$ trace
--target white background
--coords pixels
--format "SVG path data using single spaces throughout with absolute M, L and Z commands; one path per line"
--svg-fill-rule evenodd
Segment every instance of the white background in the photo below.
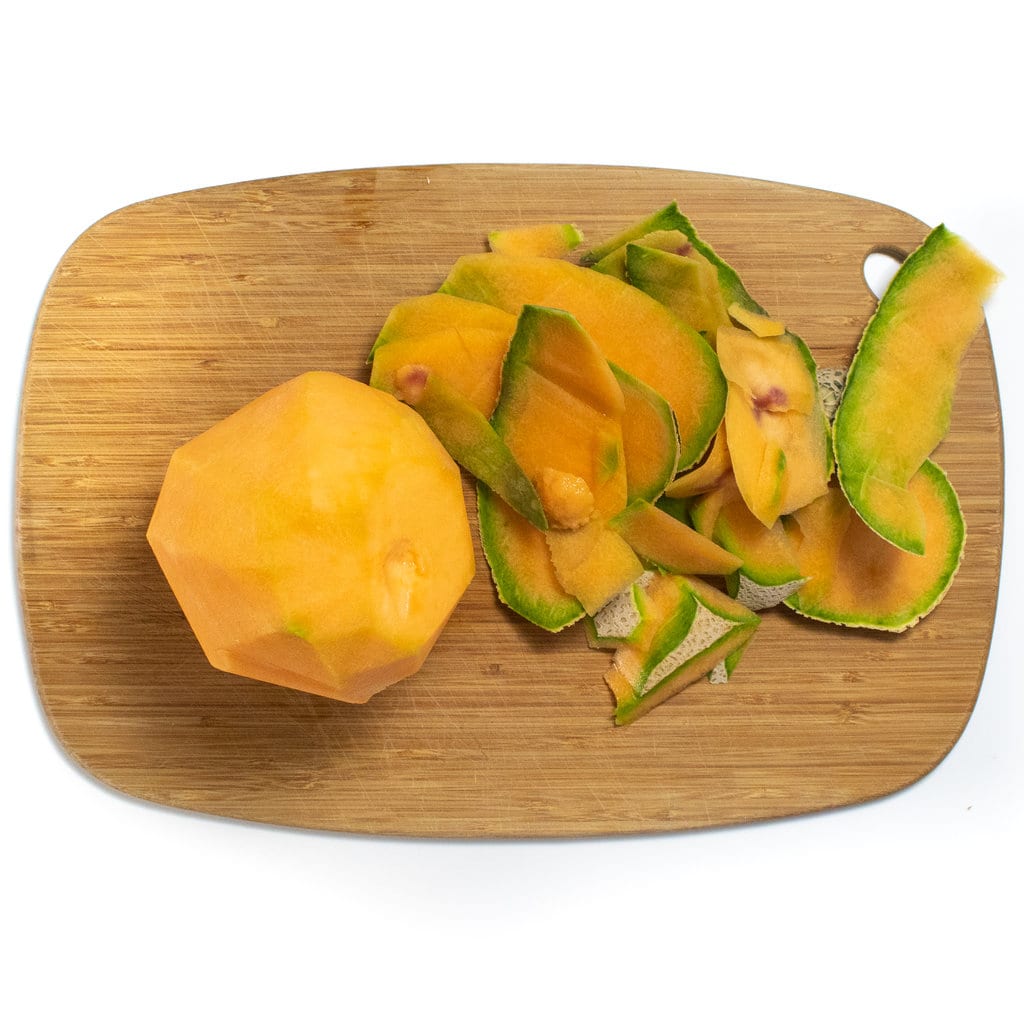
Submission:
M 654 838 L 564 842 L 462 843 L 385 840 L 262 828 L 168 811 L 113 795 L 72 768 L 40 717 L 22 643 L 13 557 L 4 544 L 1 622 L 5 672 L 0 692 L 0 1016 L 9 1021 L 522 1020 L 930 1020 L 1012 1021 L 1021 1018 L 1024 737 L 1020 638 L 1022 542 L 1007 529 L 999 613 L 980 700 L 963 738 L 939 768 L 907 791 L 863 807 L 774 824 Z M 265 176 L 379 165 L 448 162 L 551 162 L 629 164 L 734 173 L 851 193 L 951 226 L 1009 275 L 988 312 L 1002 394 L 1007 456 L 1006 523 L 1022 516 L 1022 272 L 1021 57 L 1009 5 L 983 0 L 954 9 L 901 2 L 675 4 L 650 13 L 641 5 L 554 2 L 335 5 L 190 2 L 171 5 L 113 3 L 20 5 L 3 27 L 2 295 L 3 481 L 11 483 L 20 383 L 37 305 L 61 253 L 94 221 L 114 209 L 155 195 Z

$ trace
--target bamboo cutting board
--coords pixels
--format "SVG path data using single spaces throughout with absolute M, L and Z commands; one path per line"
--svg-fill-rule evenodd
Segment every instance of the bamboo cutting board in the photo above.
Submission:
M 25 378 L 17 476 L 17 545 L 26 634 L 41 702 L 60 744 L 86 771 L 118 791 L 155 803 L 255 821 L 342 831 L 453 837 L 545 837 L 669 831 L 769 819 L 857 803 L 895 792 L 930 772 L 960 736 L 977 698 L 993 625 L 1002 538 L 1002 432 L 991 347 L 984 328 L 966 355 L 950 434 L 935 456 L 961 495 L 969 531 L 965 562 L 943 605 L 908 634 L 893 636 L 813 624 L 779 608 L 768 612 L 735 677 L 726 686 L 696 684 L 630 727 L 613 727 L 611 697 L 601 678 L 609 655 L 588 649 L 581 627 L 550 637 L 518 620 L 498 605 L 479 546 L 477 576 L 423 670 L 359 707 L 219 673 L 207 665 L 143 537 L 171 450 L 255 396 L 308 368 L 333 369 L 366 381 L 366 354 L 393 303 L 436 289 L 459 254 L 483 250 L 488 229 L 555 219 L 574 222 L 595 242 L 675 198 L 765 307 L 805 338 L 822 366 L 846 365 L 875 303 L 863 279 L 863 260 L 873 250 L 904 254 L 921 242 L 928 228 L 907 214 L 863 200 L 790 186 L 686 172 L 617 167 L 461 165 L 359 170 L 250 182 L 154 199 L 112 213 L 84 233 L 61 260 L 41 304 Z

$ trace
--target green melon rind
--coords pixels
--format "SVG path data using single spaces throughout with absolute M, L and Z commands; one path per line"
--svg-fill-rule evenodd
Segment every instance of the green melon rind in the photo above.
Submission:
M 678 216 L 678 228 L 689 239 L 695 250 L 702 254 L 716 269 L 719 284 L 726 306 L 736 303 L 745 309 L 762 316 L 771 316 L 749 293 L 736 270 L 719 256 L 711 246 L 700 237 L 689 218 L 680 212 Z M 783 336 L 795 345 L 814 385 L 816 399 L 815 407 L 820 429 L 826 440 L 824 450 L 827 463 L 827 475 L 831 477 L 834 467 L 829 419 L 826 414 L 818 382 L 818 367 L 810 348 L 800 336 L 787 329 Z
M 478 483 L 477 490 L 478 519 L 482 550 L 490 570 L 497 595 L 502 603 L 528 621 L 550 632 L 557 632 L 583 618 L 585 613 L 581 603 L 569 594 L 545 595 L 529 588 L 522 572 L 522 567 L 513 565 L 507 550 L 507 538 L 499 517 L 502 500 L 483 484 Z
M 807 604 L 807 591 L 798 591 L 784 603 L 788 608 L 805 617 L 819 621 L 854 628 L 863 628 L 898 633 L 909 629 L 935 609 L 945 596 L 952 584 L 962 562 L 966 539 L 966 525 L 958 496 L 946 473 L 930 459 L 924 463 L 919 471 L 936 489 L 953 525 L 953 540 L 942 572 L 938 574 L 936 585 L 928 591 L 920 595 L 910 607 L 886 617 L 874 617 L 865 610 L 853 611 L 820 606 L 813 607 Z
M 509 448 L 492 424 L 475 405 L 440 378 L 431 374 L 420 398 L 413 407 L 435 434 L 455 461 L 473 476 L 496 492 L 533 525 L 540 529 L 546 529 L 548 524 L 538 493 Z
M 593 248 L 583 255 L 581 262 L 584 266 L 594 266 L 618 250 L 623 249 L 629 243 L 657 231 L 679 230 L 679 219 L 681 215 L 675 201 L 660 210 L 656 211 L 645 219 L 630 226 L 613 236 L 600 245 Z
M 734 673 L 749 645 L 752 638 L 752 634 L 712 669 L 708 676 L 708 680 L 711 684 L 718 685 L 726 683 Z
M 659 470 L 648 480 L 638 480 L 630 472 L 627 452 L 627 478 L 628 484 L 627 503 L 637 499 L 655 501 L 675 475 L 680 453 L 680 437 L 676 418 L 668 401 L 652 387 L 613 363 L 608 363 L 624 394 L 629 393 L 643 400 L 651 409 L 664 430 L 667 442 L 664 459 Z
M 690 219 L 679 210 L 677 202 L 673 201 L 664 208 L 626 229 L 585 255 L 584 262 L 594 262 L 607 257 L 617 249 L 637 240 L 655 230 L 676 230 L 686 237 L 694 249 L 710 262 L 715 269 L 724 303 L 727 307 L 733 303 L 762 316 L 771 315 L 748 293 L 737 271 L 718 255 L 710 244 L 700 237 Z M 816 407 L 820 429 L 826 440 L 823 449 L 827 463 L 827 474 L 831 476 L 834 466 L 832 452 L 830 427 L 817 386 L 817 364 L 810 349 L 801 337 L 788 330 L 784 336 L 794 344 L 814 384 L 817 397 Z
M 650 705 L 658 703 L 661 691 L 671 687 L 677 677 L 691 668 L 696 661 L 721 651 L 723 661 L 748 642 L 760 622 L 759 616 L 746 609 L 740 610 L 731 599 L 684 577 L 677 577 L 680 585 L 680 601 L 672 615 L 659 627 L 642 661 L 638 677 L 629 680 L 636 696 L 618 702 L 615 713 L 615 724 L 624 725 L 633 721 Z M 679 651 L 693 643 L 692 632 L 695 625 L 708 628 L 701 620 L 710 616 L 725 624 L 713 627 L 722 631 L 711 640 L 693 646 L 692 654 L 685 658 Z M 713 672 L 718 662 L 712 662 L 705 674 Z M 652 684 L 651 676 L 658 676 Z
M 914 517 L 903 527 L 886 519 L 880 510 L 872 506 L 863 489 L 869 480 L 873 487 L 888 494 L 906 490 L 906 480 L 889 478 L 891 474 L 884 472 L 880 478 L 869 472 L 878 448 L 878 440 L 866 437 L 861 410 L 870 400 L 877 383 L 873 378 L 887 364 L 886 333 L 904 313 L 902 302 L 905 290 L 933 263 L 947 252 L 963 246 L 963 240 L 941 224 L 929 232 L 922 244 L 906 258 L 891 281 L 864 329 L 847 373 L 844 391 L 835 414 L 832 431 L 838 481 L 853 509 L 870 528 L 891 543 L 911 553 L 922 555 L 924 548 L 920 517 Z M 937 384 L 940 399 L 936 409 L 936 437 L 943 436 L 949 427 L 955 379 Z M 900 475 L 913 476 L 916 467 L 904 466 Z M 907 505 L 913 504 L 908 495 Z

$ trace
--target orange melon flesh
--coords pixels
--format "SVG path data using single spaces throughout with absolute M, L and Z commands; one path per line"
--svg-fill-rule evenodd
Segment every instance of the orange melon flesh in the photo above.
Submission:
M 556 258 L 565 257 L 582 243 L 583 235 L 575 225 L 563 223 L 543 223 L 521 227 L 493 230 L 488 235 L 488 244 L 492 252 L 515 256 L 538 256 Z
M 470 400 L 484 416 L 490 416 L 498 397 L 502 363 L 517 322 L 514 316 L 494 306 L 439 293 L 434 293 L 402 301 L 392 309 L 371 351 L 371 385 L 392 393 L 396 392 L 395 375 L 403 366 L 414 364 L 426 366 L 439 378 Z
M 594 497 L 594 515 L 606 518 L 625 507 L 627 491 L 621 420 L 624 409 L 622 391 L 606 360 L 575 319 L 563 311 L 527 305 L 523 310 L 505 364 L 501 396 L 493 417 L 495 427 L 528 477 L 537 484 L 549 469 L 581 479 Z
M 686 254 L 631 242 L 626 247 L 625 265 L 629 281 L 670 308 L 694 329 L 706 335 L 714 345 L 719 326 L 728 323 L 729 317 L 719 287 L 715 269 L 704 256 L 691 249 Z
M 624 407 L 621 422 L 627 482 L 627 501 L 640 498 L 652 501 L 662 494 L 674 477 L 679 458 L 679 433 L 674 414 L 665 399 L 656 391 L 615 365 L 610 365 L 623 394 Z
M 678 499 L 693 497 L 715 489 L 731 471 L 731 461 L 727 441 L 724 420 L 705 458 L 693 469 L 681 475 L 667 485 L 664 492 L 667 497 Z
M 818 397 L 815 375 L 809 372 L 799 344 L 788 335 L 761 338 L 744 329 L 724 325 L 718 332 L 718 354 L 729 385 L 725 417 L 725 429 L 733 472 L 740 490 L 752 513 L 766 526 L 771 527 L 779 516 L 803 506 L 824 492 L 830 475 L 828 436 L 823 427 L 824 413 Z
M 886 541 L 867 526 L 850 505 L 841 489 L 833 484 L 828 493 L 786 519 L 786 529 L 794 545 L 800 572 L 809 579 L 786 603 L 794 610 L 810 618 L 851 626 L 898 632 L 915 624 L 938 604 L 952 583 L 963 554 L 965 527 L 957 496 L 941 468 L 927 459 L 908 486 L 924 516 L 926 545 L 923 555 L 914 555 Z
M 785 332 L 785 324 L 769 317 L 737 301 L 730 304 L 727 311 L 730 317 L 752 332 L 759 338 L 782 336 Z
M 551 632 L 558 632 L 583 617 L 584 609 L 581 603 L 567 591 L 558 578 L 550 556 L 545 532 L 532 525 L 486 486 L 477 485 L 477 505 L 481 542 L 499 600 L 513 611 L 529 621 Z
M 804 414 L 812 413 L 817 397 L 815 378 L 807 373 L 807 367 L 798 348 L 783 335 L 772 337 L 761 337 L 746 329 L 726 326 L 719 331 L 718 354 L 726 380 L 743 388 L 752 398 L 757 400 L 758 408 L 765 411 L 794 411 Z
M 742 560 L 663 510 L 643 500 L 633 502 L 611 521 L 611 525 L 632 547 L 641 558 L 665 571 L 685 575 L 727 575 L 740 567 Z
M 745 501 L 753 514 L 767 526 L 771 526 L 782 512 L 785 493 L 785 474 L 787 463 L 784 446 L 791 414 L 759 412 L 745 394 L 737 389 L 730 389 L 724 420 L 733 473 Z
M 563 309 L 573 315 L 598 346 L 605 358 L 659 392 L 669 403 L 677 419 L 681 442 L 679 469 L 690 467 L 704 454 L 723 416 L 726 387 L 716 356 L 705 340 L 657 301 L 616 278 L 560 260 L 540 257 L 511 257 L 492 253 L 460 257 L 441 287 L 441 292 L 495 305 L 516 315 L 526 303 Z
M 562 586 L 580 602 L 588 615 L 594 615 L 615 596 L 627 588 L 643 574 L 643 567 L 630 545 L 601 520 L 595 519 L 581 527 L 569 530 L 550 530 L 545 534 L 555 574 Z
M 839 480 L 852 506 L 873 529 L 895 545 L 917 554 L 924 552 L 927 518 L 910 491 L 908 484 L 947 433 L 961 358 L 983 321 L 983 303 L 999 279 L 999 273 L 960 238 L 940 224 L 902 264 L 865 329 L 848 372 L 846 386 L 833 423 L 834 447 Z
M 147 531 L 148 541 L 207 658 L 215 668 L 357 704 L 420 668 L 474 573 L 473 547 L 458 468 L 418 415 L 385 393 L 334 373 L 310 372 L 270 390 L 174 452 Z

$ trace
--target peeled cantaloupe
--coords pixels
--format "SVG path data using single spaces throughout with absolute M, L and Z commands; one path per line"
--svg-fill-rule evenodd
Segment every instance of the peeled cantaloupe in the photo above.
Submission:
M 420 668 L 474 573 L 473 549 L 459 470 L 420 417 L 388 394 L 332 372 L 309 372 L 272 389 L 176 450 L 171 458 L 146 536 L 208 660 L 225 671 L 358 704 Z
M 909 483 L 948 431 L 954 391 L 963 354 L 983 321 L 982 305 L 1000 277 L 997 271 L 955 234 L 940 224 L 900 267 L 867 325 L 850 366 L 843 395 L 836 413 L 833 432 L 838 479 L 851 505 L 873 530 L 901 549 L 920 555 L 926 551 L 926 517 Z

